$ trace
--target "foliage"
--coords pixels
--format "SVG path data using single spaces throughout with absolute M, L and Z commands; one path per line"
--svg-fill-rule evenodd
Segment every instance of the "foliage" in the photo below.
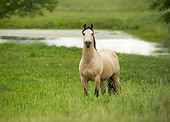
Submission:
M 156 10 L 161 13 L 161 17 L 162 21 L 167 22 L 165 23 L 169 24 L 168 28 L 169 30 L 169 36 L 166 40 L 165 38 L 164 45 L 164 46 L 168 48 L 170 53 L 170 0 L 150 0 L 150 8 L 154 10 Z
M 0 122 L 40 122 L 49 121 L 56 122 L 54 121 L 85 122 L 89 121 L 96 122 L 94 121 L 123 122 L 142 122 L 140 121 L 149 122 L 169 122 L 170 118 L 169 114 L 170 110 L 170 86 L 170 61 L 169 57 L 162 57 L 142 56 L 123 54 L 118 54 L 121 68 L 121 73 L 120 77 L 122 90 L 120 95 L 109 97 L 108 94 L 102 96 L 101 93 L 98 99 L 93 95 L 94 89 L 94 82 L 89 82 L 89 97 L 84 97 L 84 93 L 79 74 L 78 67 L 82 53 L 82 49 L 50 46 L 43 44 L 14 44 L 6 43 L 4 44 L 0 44 L 0 115 Z M 105 84 L 107 86 L 106 81 Z
M 43 12 L 43 9 L 45 9 L 51 12 L 52 11 L 53 11 L 57 4 L 57 0 L 0 0 L 0 18 L 6 17 L 10 17 L 8 16 L 15 14 L 22 16 L 32 15 L 30 16 L 32 16 L 36 14 L 41 14 L 42 16 Z
M 162 16 L 162 18 L 165 22 L 169 24 L 170 22 L 170 0 L 152 0 L 150 1 L 151 5 L 150 3 L 150 8 L 158 11 L 161 12 Z

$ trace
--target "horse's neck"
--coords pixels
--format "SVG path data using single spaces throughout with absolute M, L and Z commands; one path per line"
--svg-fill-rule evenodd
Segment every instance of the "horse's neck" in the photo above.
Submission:
M 96 49 L 92 46 L 91 48 L 86 48 L 84 45 L 83 50 L 83 59 L 87 64 L 91 62 L 92 61 L 94 61 L 96 55 L 99 55 L 96 53 L 98 53 Z

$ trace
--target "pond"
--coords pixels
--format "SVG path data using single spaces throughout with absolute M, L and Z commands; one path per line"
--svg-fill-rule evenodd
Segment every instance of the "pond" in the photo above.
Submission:
M 33 43 L 38 42 L 45 43 L 48 45 L 64 46 L 69 47 L 77 47 L 82 48 L 83 46 L 82 34 L 81 33 L 82 30 L 45 30 L 29 29 L 11 30 L 7 30 L 1 29 L 0 32 L 0 43 L 10 42 L 19 43 Z M 166 49 L 156 43 L 143 41 L 143 40 L 136 38 L 122 31 L 117 31 L 99 30 L 95 30 L 95 34 L 96 44 L 97 49 L 110 49 L 116 52 L 121 53 L 135 54 L 142 55 L 166 55 Z

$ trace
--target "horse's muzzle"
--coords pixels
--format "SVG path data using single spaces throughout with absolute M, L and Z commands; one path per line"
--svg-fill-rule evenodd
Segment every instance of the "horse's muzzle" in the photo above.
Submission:
M 91 48 L 90 47 L 92 43 L 89 41 L 85 41 L 85 45 L 87 48 Z

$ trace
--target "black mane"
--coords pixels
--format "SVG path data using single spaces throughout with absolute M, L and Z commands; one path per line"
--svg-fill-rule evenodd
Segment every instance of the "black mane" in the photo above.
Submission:
M 82 32 L 82 33 L 87 29 L 89 29 L 93 31 L 94 32 L 92 28 L 89 26 L 87 27 L 85 27 Z

